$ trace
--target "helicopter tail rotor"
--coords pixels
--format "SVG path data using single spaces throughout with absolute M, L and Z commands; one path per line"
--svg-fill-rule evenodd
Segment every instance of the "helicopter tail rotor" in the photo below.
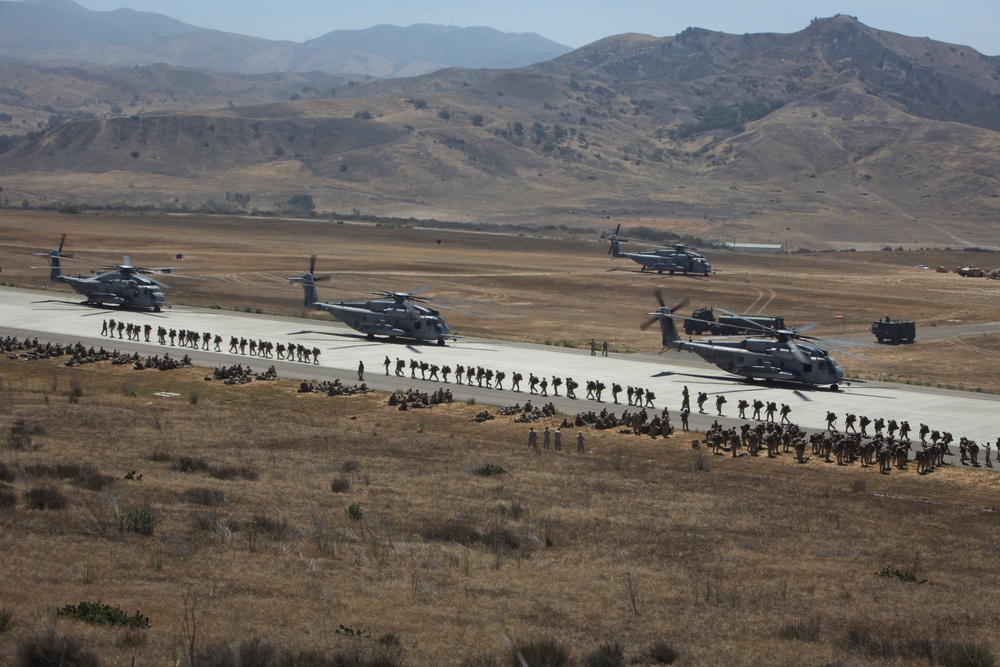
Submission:
M 331 276 L 315 276 L 315 271 L 316 255 L 312 255 L 310 259 L 309 270 L 297 277 L 287 279 L 291 282 L 301 283 L 304 291 L 304 305 L 308 308 L 315 308 L 320 301 L 315 283 L 319 281 L 329 280 Z
M 67 234 L 63 232 L 58 249 L 54 249 L 46 253 L 34 253 L 34 256 L 39 256 L 46 257 L 49 265 L 50 273 L 50 280 L 53 282 L 57 281 L 62 274 L 61 263 L 61 259 L 66 258 L 71 258 L 72 256 L 63 254 L 63 249 Z M 46 268 L 44 267 L 31 267 L 34 268 Z
M 620 238 L 619 234 L 621 227 L 621 223 L 618 223 L 614 232 L 600 235 L 602 239 L 606 239 L 610 241 L 608 252 L 612 259 L 617 258 L 620 254 L 620 242 L 625 242 L 628 240 Z
M 650 313 L 651 317 L 640 325 L 641 330 L 647 330 L 652 324 L 659 322 L 662 334 L 662 342 L 663 348 L 676 347 L 681 339 L 675 321 L 676 316 L 672 314 L 689 303 L 689 298 L 685 298 L 672 307 L 667 307 L 662 290 L 656 289 L 655 294 L 659 307 L 656 311 Z

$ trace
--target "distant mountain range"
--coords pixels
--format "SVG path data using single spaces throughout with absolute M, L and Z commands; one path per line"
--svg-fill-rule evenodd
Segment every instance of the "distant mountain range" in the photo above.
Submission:
M 66 65 L 144 66 L 159 63 L 175 66 L 245 74 L 318 71 L 385 78 L 417 75 L 448 67 L 493 68 L 516 68 L 565 54 L 572 49 L 532 33 L 512 34 L 485 27 L 462 28 L 436 25 L 391 26 L 383 25 L 363 30 L 338 30 L 306 42 L 276 41 L 199 28 L 159 14 L 125 9 L 110 11 L 91 11 L 70 0 L 22 0 L 0 2 L 0 56 L 23 62 Z
M 794 248 L 856 244 L 995 245 L 1000 204 L 1000 60 L 969 48 L 878 30 L 847 16 L 817 19 L 797 33 L 735 35 L 692 28 L 666 39 L 636 34 L 613 36 L 544 62 L 513 69 L 450 68 L 408 78 L 311 81 L 303 75 L 218 75 L 169 67 L 91 70 L 30 68 L 0 79 L 0 112 L 73 101 L 98 117 L 53 125 L 0 146 L 0 204 L 56 205 L 63 202 L 216 210 L 277 210 L 295 194 L 309 194 L 319 210 L 395 217 L 611 230 L 619 222 L 710 239 L 785 243 Z M 113 114 L 101 112 L 101 99 L 128 94 L 129 106 Z M 224 88 L 227 104 L 211 91 Z

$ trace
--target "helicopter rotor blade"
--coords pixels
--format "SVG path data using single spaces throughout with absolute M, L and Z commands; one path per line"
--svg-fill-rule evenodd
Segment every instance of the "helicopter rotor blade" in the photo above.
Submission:
M 662 308 L 666 307 L 666 303 L 664 297 L 662 288 L 657 288 L 654 293 L 657 299 L 658 304 Z M 690 303 L 690 297 L 686 297 L 669 309 L 671 313 L 675 313 L 676 311 Z
M 68 234 L 64 233 L 62 234 L 57 254 L 57 255 L 61 257 L 62 256 L 62 252 L 67 235 Z
M 168 285 L 164 283 L 153 278 L 151 278 L 147 277 L 146 279 L 152 282 L 162 289 L 170 289 L 172 288 Z
M 317 254 L 310 257 L 310 262 L 308 274 L 311 276 L 312 283 L 319 282 L 323 282 L 331 280 L 332 276 L 328 274 L 321 276 L 317 276 L 315 273 L 315 267 L 317 258 Z M 299 282 L 304 282 L 301 276 L 297 279 L 289 279 L 291 280 L 295 280 Z
M 407 292 L 410 297 L 420 294 L 432 288 L 430 285 L 424 285 L 414 290 Z
M 640 329 L 644 331 L 646 330 L 655 323 L 659 322 L 661 320 L 661 316 L 658 314 L 651 317 L 647 320 L 640 324 Z
M 794 357 L 801 363 L 805 365 L 810 363 L 809 357 L 806 355 L 792 339 L 788 339 L 787 344 Z
M 646 330 L 655 323 L 661 321 L 664 317 L 674 319 L 685 319 L 680 316 L 674 314 L 675 311 L 683 307 L 689 302 L 689 298 L 685 297 L 672 308 L 667 308 L 662 289 L 658 288 L 653 292 L 659 305 L 659 310 L 654 313 L 650 313 L 651 318 L 640 324 L 640 330 Z
M 180 274 L 176 274 L 170 273 L 170 278 L 178 278 L 196 280 L 214 282 L 216 282 L 216 280 L 212 278 L 193 276 Z M 153 278 L 148 279 L 153 280 L 156 282 Z

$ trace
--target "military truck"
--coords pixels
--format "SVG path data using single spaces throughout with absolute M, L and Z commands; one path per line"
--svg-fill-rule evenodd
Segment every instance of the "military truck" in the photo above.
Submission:
M 888 318 L 872 322 L 871 331 L 876 337 L 879 343 L 887 341 L 892 344 L 907 343 L 913 343 L 915 339 L 915 323 L 911 321 L 892 320 Z
M 757 316 L 733 314 L 721 314 L 716 318 L 713 308 L 700 308 L 693 311 L 691 318 L 684 318 L 684 330 L 688 335 L 695 334 L 701 335 L 707 331 L 713 335 L 735 335 L 759 333 L 765 329 L 785 329 L 785 324 L 783 316 Z

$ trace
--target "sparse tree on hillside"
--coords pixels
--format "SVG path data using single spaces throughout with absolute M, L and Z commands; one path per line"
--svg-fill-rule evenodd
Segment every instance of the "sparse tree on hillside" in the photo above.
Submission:
M 473 114 L 471 117 L 471 121 L 474 126 L 479 127 L 483 126 L 485 121 L 484 117 L 480 114 Z
M 306 213 L 315 210 L 315 205 L 311 195 L 305 194 L 296 194 L 287 200 L 286 205 L 289 210 Z

